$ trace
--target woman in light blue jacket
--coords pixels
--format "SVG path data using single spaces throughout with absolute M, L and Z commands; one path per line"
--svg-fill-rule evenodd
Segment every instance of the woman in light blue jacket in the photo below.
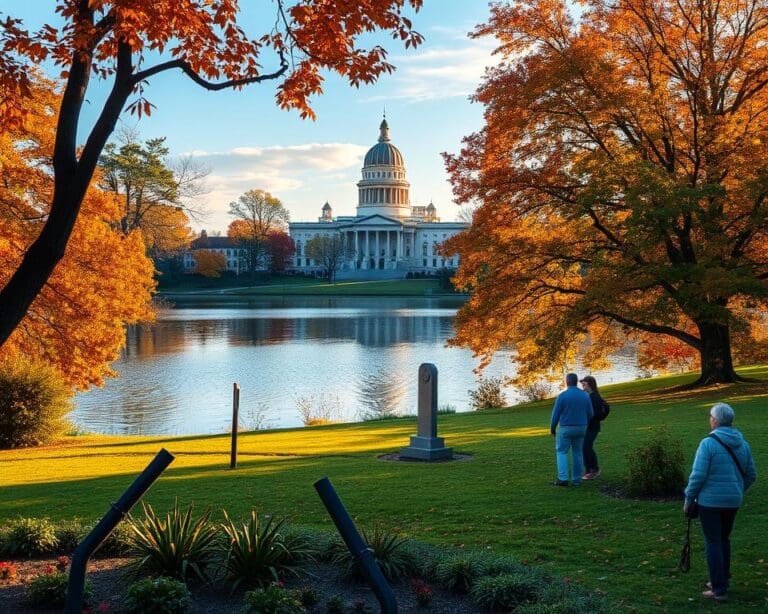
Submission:
M 726 602 L 730 571 L 730 535 L 738 509 L 742 503 L 744 491 L 756 481 L 756 470 L 749 445 L 741 434 L 732 424 L 735 414 L 733 409 L 725 403 L 717 403 L 711 408 L 709 418 L 711 432 L 699 445 L 685 492 L 684 511 L 686 515 L 695 500 L 699 506 L 699 516 L 706 543 L 706 552 L 710 581 L 707 590 L 702 593 L 704 597 Z

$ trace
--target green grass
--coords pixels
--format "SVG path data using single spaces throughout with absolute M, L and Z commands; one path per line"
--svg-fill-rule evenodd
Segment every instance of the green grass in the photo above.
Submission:
M 175 288 L 164 288 L 159 295 L 172 297 L 181 295 L 214 296 L 218 298 L 270 295 L 370 296 L 429 296 L 443 294 L 462 295 L 448 292 L 441 288 L 439 279 L 427 279 L 368 281 L 340 281 L 332 283 L 314 279 L 298 277 L 292 278 L 283 277 L 274 279 L 269 282 L 251 286 L 246 283 L 206 287 L 192 285 Z
M 327 529 L 333 527 L 311 484 L 322 476 L 329 476 L 354 519 L 367 528 L 377 521 L 428 542 L 507 553 L 529 563 L 540 565 L 613 598 L 623 611 L 714 611 L 722 609 L 699 599 L 706 573 L 702 538 L 696 526 L 692 572 L 684 576 L 675 570 L 683 533 L 682 503 L 610 499 L 599 492 L 599 483 L 586 483 L 579 489 L 555 489 L 548 484 L 555 477 L 553 443 L 548 429 L 551 401 L 502 410 L 440 416 L 440 434 L 457 451 L 474 455 L 471 460 L 440 464 L 393 463 L 379 460 L 376 455 L 400 449 L 416 431 L 413 419 L 242 434 L 238 470 L 229 471 L 229 436 L 175 438 L 79 436 L 45 448 L 0 452 L 0 520 L 22 515 L 92 520 L 102 515 L 160 447 L 167 447 L 177 458 L 145 498 L 159 510 L 170 509 L 176 496 L 183 505 L 194 500 L 198 508 L 227 509 L 233 518 L 244 517 L 249 509 L 292 516 L 295 523 Z M 675 376 L 603 388 L 613 409 L 596 444 L 605 483 L 619 480 L 626 472 L 626 453 L 642 441 L 650 426 L 666 424 L 672 435 L 683 439 L 689 465 L 699 441 L 707 433 L 707 408 L 718 399 L 730 401 L 737 411 L 737 423 L 751 443 L 760 475 L 738 516 L 733 537 L 733 587 L 728 612 L 767 607 L 768 590 L 768 487 L 762 473 L 768 441 L 767 384 L 740 384 L 692 393 L 667 390 L 692 377 Z M 768 379 L 768 366 L 743 370 L 746 375 Z
M 241 296 L 245 295 L 268 294 L 293 295 L 299 294 L 306 295 L 382 296 L 423 296 L 446 293 L 440 286 L 439 280 L 433 279 L 414 279 L 412 280 L 356 281 L 341 281 L 330 284 L 324 281 L 313 280 L 309 283 L 291 284 L 279 284 L 236 290 L 227 293 Z

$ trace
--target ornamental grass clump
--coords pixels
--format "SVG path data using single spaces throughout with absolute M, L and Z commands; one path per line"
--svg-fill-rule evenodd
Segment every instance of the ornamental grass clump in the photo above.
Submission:
M 629 469 L 628 486 L 629 492 L 632 496 L 645 497 L 662 497 L 679 496 L 682 492 L 686 482 L 684 470 L 684 456 L 682 440 L 672 439 L 665 426 L 652 429 L 648 438 L 637 448 L 627 455 Z
M 163 517 L 157 515 L 151 505 L 143 504 L 144 520 L 129 519 L 131 530 L 130 546 L 137 558 L 126 567 L 130 576 L 165 576 L 185 582 L 191 580 L 206 581 L 218 557 L 217 535 L 214 527 L 209 521 L 210 511 L 193 520 L 193 504 L 182 512 L 176 500 L 173 509 Z
M 485 561 L 481 557 L 470 554 L 447 555 L 435 565 L 434 574 L 436 582 L 445 589 L 462 593 L 468 593 L 477 579 L 487 573 Z
M 470 596 L 477 604 L 486 609 L 494 611 L 507 611 L 514 610 L 524 603 L 533 603 L 537 601 L 539 593 L 542 589 L 541 580 L 532 574 L 524 573 L 516 573 L 479 577 L 470 590 Z
M 0 363 L 0 449 L 28 447 L 44 444 L 61 435 L 67 430 L 68 424 L 64 417 L 72 410 L 72 389 L 67 385 L 59 372 L 47 365 L 20 357 Z
M 263 587 L 277 581 L 287 573 L 296 575 L 298 563 L 312 559 L 313 553 L 307 540 L 297 533 L 287 535 L 281 532 L 286 520 L 269 517 L 265 522 L 261 520 L 256 511 L 252 510 L 248 521 L 238 526 L 229 517 L 224 510 L 225 522 L 221 525 L 227 539 L 222 565 L 227 578 L 234 590 L 242 585 L 248 587 L 259 586 Z
M 379 525 L 375 525 L 371 532 L 361 528 L 361 535 L 364 541 L 372 551 L 375 560 L 384 576 L 389 580 L 395 580 L 413 574 L 416 569 L 416 562 L 408 548 L 406 540 L 399 534 L 385 529 Z M 346 575 L 359 579 L 363 577 L 362 571 L 345 545 L 337 542 L 334 547 L 335 553 L 331 560 L 333 564 L 340 567 Z

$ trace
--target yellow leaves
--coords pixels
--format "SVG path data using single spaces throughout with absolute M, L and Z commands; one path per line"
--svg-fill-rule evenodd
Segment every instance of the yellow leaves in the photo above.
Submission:
M 195 253 L 195 258 L 196 262 L 195 273 L 205 277 L 214 278 L 220 277 L 221 273 L 226 267 L 226 259 L 224 255 L 218 252 L 204 249 L 198 249 Z

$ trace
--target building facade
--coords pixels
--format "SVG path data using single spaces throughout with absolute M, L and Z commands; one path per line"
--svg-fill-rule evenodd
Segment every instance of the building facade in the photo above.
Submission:
M 337 278 L 391 278 L 404 277 L 409 273 L 434 273 L 443 268 L 457 268 L 458 255 L 446 256 L 438 254 L 438 246 L 448 238 L 464 230 L 468 225 L 461 222 L 441 222 L 433 203 L 423 206 L 411 204 L 404 160 L 398 148 L 391 143 L 386 117 L 381 123 L 378 142 L 365 155 L 361 180 L 357 183 L 358 191 L 357 215 L 334 217 L 331 205 L 326 201 L 317 222 L 294 222 L 289 225 L 289 232 L 296 246 L 292 271 L 312 274 L 320 272 L 320 267 L 305 255 L 307 242 L 317 235 L 340 235 L 346 244 L 351 257 L 342 264 L 337 274 Z
M 237 243 L 228 237 L 208 236 L 205 230 L 202 230 L 200 236 L 192 241 L 189 249 L 184 252 L 183 257 L 183 268 L 185 273 L 193 273 L 197 265 L 195 254 L 200 251 L 209 251 L 218 253 L 224 256 L 226 260 L 225 271 L 233 273 L 237 275 L 247 272 L 247 268 L 244 264 L 244 259 L 243 248 L 238 246 Z

